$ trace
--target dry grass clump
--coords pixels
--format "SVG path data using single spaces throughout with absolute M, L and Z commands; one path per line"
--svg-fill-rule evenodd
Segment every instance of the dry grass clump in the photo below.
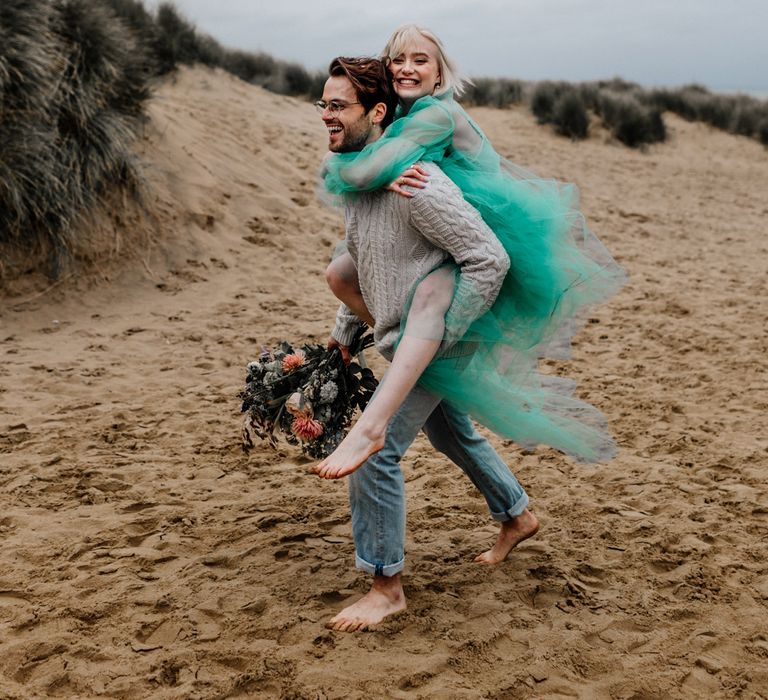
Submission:
M 499 78 L 475 78 L 467 85 L 462 97 L 463 101 L 476 105 L 489 106 L 499 108 L 503 108 L 523 102 L 525 94 L 526 86 L 523 81 Z
M 563 82 L 542 81 L 536 85 L 532 93 L 530 104 L 531 110 L 539 123 L 553 125 L 557 133 L 575 139 L 587 138 L 590 121 L 590 112 L 594 113 L 617 140 L 630 147 L 639 147 L 666 139 L 666 131 L 660 109 L 643 102 L 643 90 L 638 85 L 617 78 L 608 81 L 574 84 Z
M 767 147 L 768 147 L 768 117 L 761 122 L 758 128 L 757 136 L 761 143 Z
M 621 143 L 634 148 L 666 140 L 666 127 L 660 110 L 643 102 L 637 94 L 631 91 L 617 92 L 610 90 L 599 90 L 597 104 L 597 112 L 604 124 Z
M 637 148 L 666 140 L 667 132 L 662 112 L 671 111 L 690 121 L 702 121 L 716 128 L 759 140 L 766 145 L 768 126 L 768 103 L 745 95 L 728 95 L 714 94 L 701 85 L 690 85 L 675 89 L 646 89 L 636 83 L 619 78 L 592 82 L 570 83 L 563 81 L 541 81 L 531 85 L 516 80 L 483 78 L 477 80 L 464 96 L 464 101 L 480 106 L 504 107 L 523 102 L 527 103 L 539 123 L 552 125 L 557 133 L 576 140 L 588 137 L 591 116 L 596 116 L 617 140 L 628 146 Z
M 31 252 L 30 259 L 43 254 L 50 255 L 49 273 L 56 275 L 73 247 L 76 223 L 117 187 L 136 191 L 138 176 L 131 150 L 139 126 L 143 104 L 149 94 L 150 65 L 132 31 L 116 17 L 107 5 L 97 0 L 50 0 L 31 3 L 26 0 L 4 0 L 0 8 L 0 180 L 0 244 Z
M 576 91 L 570 91 L 561 95 L 556 101 L 553 108 L 552 121 L 558 134 L 569 137 L 575 140 L 587 138 L 590 119 L 582 96 Z
M 542 81 L 536 85 L 532 93 L 530 103 L 531 109 L 539 124 L 552 124 L 558 134 L 569 137 L 574 140 L 587 138 L 590 121 L 586 102 L 578 86 L 563 82 Z
M 530 100 L 530 108 L 537 120 L 538 124 L 551 124 L 553 119 L 555 103 L 559 100 L 562 95 L 573 89 L 569 83 L 565 82 L 542 81 L 535 84 Z
M 689 121 L 701 121 L 715 128 L 739 135 L 760 140 L 761 126 L 768 121 L 768 102 L 742 94 L 714 94 L 701 85 L 693 84 L 674 89 L 665 88 L 646 89 L 634 84 L 616 79 L 607 83 L 597 83 L 599 98 L 593 107 L 596 112 L 606 111 L 607 116 L 606 123 L 613 130 L 613 125 L 621 122 L 625 125 L 614 127 L 622 131 L 623 136 L 616 135 L 623 142 L 627 135 L 630 140 L 635 140 L 640 133 L 640 142 L 651 143 L 657 140 L 664 140 L 664 126 L 661 112 L 670 111 Z M 631 107 L 625 104 L 628 100 L 635 102 Z M 616 118 L 616 112 L 625 114 Z M 646 114 L 645 118 L 640 117 L 642 112 Z
M 154 62 L 156 74 L 161 75 L 172 71 L 179 65 L 190 65 L 199 63 L 212 67 L 219 67 L 250 83 L 259 85 L 276 93 L 297 96 L 319 96 L 326 76 L 308 71 L 299 64 L 277 60 L 262 52 L 253 53 L 225 48 L 210 36 L 198 31 L 192 22 L 183 16 L 172 2 L 161 2 L 154 16 L 149 13 L 140 0 L 104 0 L 126 22 L 135 29 L 149 50 Z
M 656 89 L 647 91 L 645 98 L 647 103 L 655 105 L 660 109 L 673 112 L 689 121 L 702 121 L 716 128 L 762 141 L 761 132 L 762 125 L 768 123 L 768 102 L 742 94 L 713 94 L 705 87 L 694 84 L 675 89 Z

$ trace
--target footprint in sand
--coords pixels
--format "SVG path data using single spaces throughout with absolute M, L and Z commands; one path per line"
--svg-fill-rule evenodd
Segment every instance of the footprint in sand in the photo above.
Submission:
M 37 614 L 32 604 L 23 592 L 14 590 L 3 590 L 0 594 L 0 623 L 9 625 L 11 629 L 17 630 L 28 629 L 31 622 L 37 619 Z
M 151 651 L 172 645 L 182 634 L 183 626 L 181 623 L 171 620 L 165 620 L 158 625 L 154 626 L 150 625 L 140 631 L 135 635 L 135 639 L 131 643 L 131 647 L 134 651 L 141 652 Z
M 23 643 L 10 651 L 5 660 L 10 666 L 17 668 L 12 677 L 17 683 L 28 684 L 34 678 L 40 683 L 45 684 L 45 678 L 54 673 L 63 671 L 63 660 L 60 656 L 69 650 L 69 646 L 61 641 L 49 640 L 30 643 Z M 57 668 L 51 668 L 51 659 Z
M 210 614 L 199 609 L 193 609 L 187 615 L 187 619 L 193 624 L 195 637 L 197 641 L 212 641 L 218 639 L 221 634 L 221 627 L 215 620 L 211 619 Z
M 574 575 L 577 580 L 589 588 L 594 589 L 603 589 L 608 585 L 606 581 L 608 574 L 605 569 L 585 563 L 578 565 L 574 571 Z
M 619 620 L 613 622 L 596 632 L 585 635 L 586 641 L 592 646 L 604 647 L 607 645 L 613 648 L 622 650 L 624 653 L 636 650 L 643 646 L 653 639 L 652 630 L 631 620 Z

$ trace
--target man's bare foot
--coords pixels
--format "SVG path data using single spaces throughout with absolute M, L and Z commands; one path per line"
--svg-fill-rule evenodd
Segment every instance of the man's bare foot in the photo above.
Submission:
M 386 617 L 405 610 L 407 606 L 401 582 L 401 573 L 391 577 L 375 576 L 371 590 L 359 600 L 341 611 L 326 624 L 327 628 L 344 632 L 363 631 L 383 621 Z
M 512 549 L 520 543 L 536 534 L 539 529 L 539 522 L 535 515 L 526 508 L 522 514 L 510 520 L 502 522 L 500 531 L 496 542 L 491 549 L 477 556 L 474 561 L 479 563 L 496 564 L 505 560 Z
M 373 431 L 368 430 L 358 422 L 330 456 L 314 467 L 312 471 L 322 478 L 331 479 L 337 479 L 349 475 L 361 466 L 371 456 L 383 448 L 384 444 L 385 432 Z

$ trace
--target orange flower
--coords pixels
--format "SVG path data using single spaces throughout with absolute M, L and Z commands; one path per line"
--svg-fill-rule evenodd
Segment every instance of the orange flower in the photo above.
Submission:
M 313 419 L 304 417 L 295 417 L 291 426 L 291 431 L 299 438 L 304 441 L 312 440 L 320 436 L 323 432 L 323 426 L 317 421 Z
M 282 368 L 284 372 L 288 373 L 303 365 L 305 361 L 305 356 L 304 352 L 300 350 L 297 350 L 293 353 L 285 356 L 282 362 Z

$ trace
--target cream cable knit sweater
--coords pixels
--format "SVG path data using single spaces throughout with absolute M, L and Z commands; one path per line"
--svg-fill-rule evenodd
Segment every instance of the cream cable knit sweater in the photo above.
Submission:
M 345 209 L 347 247 L 357 267 L 361 291 L 366 304 L 375 320 L 374 335 L 377 349 L 387 358 L 391 360 L 407 298 L 414 284 L 434 268 L 451 259 L 461 267 L 458 286 L 446 318 L 445 348 L 459 339 L 472 322 L 488 310 L 497 296 L 509 266 L 509 258 L 493 232 L 484 222 L 477 211 L 467 203 L 454 183 L 433 163 L 420 163 L 431 176 L 425 189 L 414 189 L 415 196 L 409 199 L 385 190 L 361 194 L 349 201 Z M 338 311 L 332 336 L 342 344 L 348 345 L 360 321 L 343 303 Z

